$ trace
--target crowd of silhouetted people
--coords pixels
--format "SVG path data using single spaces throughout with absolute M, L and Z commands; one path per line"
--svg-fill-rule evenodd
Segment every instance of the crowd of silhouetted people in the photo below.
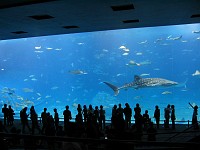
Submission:
M 21 129 L 22 130 L 18 129 L 18 132 L 23 133 L 28 133 L 35 134 L 36 129 L 38 134 L 50 136 L 66 136 L 64 135 L 71 136 L 93 138 L 98 138 L 102 137 L 111 138 L 117 137 L 117 133 L 124 131 L 131 131 L 139 135 L 144 131 L 150 135 L 148 140 L 154 141 L 156 140 L 155 136 L 157 131 L 160 127 L 160 108 L 156 104 L 153 116 L 155 119 L 155 127 L 148 113 L 148 110 L 145 110 L 144 114 L 141 113 L 141 106 L 137 103 L 133 110 L 127 102 L 124 107 L 120 104 L 114 105 L 112 109 L 111 124 L 106 125 L 106 114 L 105 110 L 102 105 L 93 107 L 91 104 L 87 107 L 85 104 L 82 109 L 82 105 L 78 104 L 77 109 L 77 113 L 75 117 L 75 122 L 72 122 L 72 114 L 68 105 L 65 108 L 63 112 L 63 117 L 59 116 L 58 112 L 55 107 L 53 115 L 48 112 L 46 107 L 41 114 L 41 124 L 38 116 L 35 110 L 34 106 L 31 106 L 30 113 L 27 113 L 28 109 L 29 108 L 25 107 L 20 111 Z M 1 127 L 1 132 L 6 131 L 6 126 L 14 126 L 14 117 L 15 113 L 10 105 L 4 104 L 2 111 L 4 115 L 3 123 L 0 123 Z M 170 128 L 169 123 L 171 119 L 171 128 L 175 130 L 175 122 L 176 118 L 175 111 L 175 106 L 168 104 L 166 108 L 164 108 L 164 128 Z M 192 123 L 195 129 L 198 129 L 198 123 L 197 119 L 198 111 L 198 106 L 193 106 L 189 103 L 194 110 L 192 118 Z M 64 118 L 64 124 L 61 124 L 60 118 Z M 131 121 L 133 116 L 135 121 L 133 124 Z M 29 117 L 31 121 L 31 127 L 29 124 Z M 136 139 L 140 139 L 140 136 L 137 136 Z

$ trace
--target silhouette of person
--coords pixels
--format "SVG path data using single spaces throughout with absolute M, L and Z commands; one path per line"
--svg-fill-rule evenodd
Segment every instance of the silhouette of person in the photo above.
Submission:
M 135 109 L 134 107 L 135 116 L 134 114 L 135 122 L 136 130 L 141 131 L 142 129 L 142 118 L 140 105 L 137 103 Z
M 66 132 L 69 127 L 70 120 L 72 119 L 71 111 L 69 110 L 69 106 L 68 105 L 64 108 L 67 108 L 63 111 L 64 119 L 64 129 Z
M 47 116 L 47 125 L 45 129 L 45 135 L 50 136 L 55 136 L 56 131 L 55 130 L 55 126 L 53 117 L 48 111 Z
M 125 122 L 123 117 L 124 111 L 121 104 L 118 104 L 117 113 L 117 122 L 116 126 L 117 124 L 117 129 L 120 130 L 124 130 L 125 126 Z
M 98 106 L 95 106 L 94 115 L 94 122 L 97 126 L 99 119 L 99 111 Z
M 194 129 L 199 129 L 197 116 L 198 114 L 198 106 L 197 105 L 193 106 L 189 103 L 189 104 L 193 109 L 192 122 L 192 126 L 193 124 Z
M 155 107 L 154 115 L 154 119 L 155 117 L 157 129 L 159 129 L 160 121 L 160 110 L 157 104 Z
M 116 128 L 117 122 L 117 105 L 114 105 L 112 109 L 112 113 L 111 122 L 111 126 L 114 128 Z
M 100 114 L 99 119 L 99 125 L 101 130 L 105 129 L 105 110 L 104 110 L 102 105 L 100 105 L 99 116 Z
M 14 115 L 15 115 L 14 111 L 11 107 L 11 105 L 9 105 L 8 110 L 8 125 L 11 125 L 12 127 L 14 120 Z
M 41 114 L 42 124 L 42 132 L 43 134 L 45 130 L 47 125 L 47 108 L 44 108 L 44 110 Z
M 88 110 L 87 114 L 88 114 L 87 122 L 88 121 L 90 122 L 93 121 L 94 115 L 94 110 L 91 104 L 90 103 Z
M 7 104 L 4 104 L 4 107 L 2 108 L 2 112 L 4 115 L 4 126 L 6 126 L 8 122 L 8 111 Z
M 82 109 L 80 104 L 79 103 L 77 108 L 78 114 L 76 116 L 75 120 L 77 127 L 77 128 L 81 130 L 83 127 L 83 120 L 82 113 Z
M 124 110 L 125 120 L 126 129 L 129 129 L 131 126 L 131 121 L 132 113 L 132 109 L 131 109 L 129 104 L 127 103 L 126 102 Z
M 176 118 L 175 113 L 175 106 L 173 105 L 171 105 L 171 117 L 172 125 L 172 129 L 175 129 L 175 122 Z
M 54 108 L 54 122 L 56 130 L 57 132 L 59 125 L 59 116 L 56 108 Z
M 147 129 L 150 122 L 151 121 L 148 113 L 148 110 L 145 110 L 145 114 L 144 112 L 143 117 L 144 129 L 146 130 Z
M 86 124 L 88 116 L 88 112 L 87 107 L 85 104 L 83 107 L 83 113 L 82 111 L 84 119 L 84 124 Z
M 30 111 L 30 117 L 32 124 L 32 134 L 36 133 L 35 132 L 35 128 L 36 129 L 40 132 L 38 133 L 41 133 L 41 130 L 38 124 L 38 116 L 34 108 L 34 106 L 31 106 Z
M 165 128 L 169 128 L 169 122 L 171 110 L 170 108 L 170 104 L 169 103 L 165 109 L 164 108 L 164 113 L 165 123 L 164 124 Z
M 25 127 L 26 127 L 30 130 L 28 131 L 31 131 L 31 129 L 28 123 L 28 118 L 29 114 L 27 114 L 27 107 L 25 107 L 20 111 L 20 115 L 22 126 L 22 133 L 26 132 L 25 131 Z

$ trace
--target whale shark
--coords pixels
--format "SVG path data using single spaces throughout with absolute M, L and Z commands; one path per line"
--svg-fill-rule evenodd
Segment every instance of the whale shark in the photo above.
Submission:
M 168 87 L 178 85 L 178 83 L 176 82 L 161 78 L 143 78 L 137 75 L 134 76 L 134 81 L 130 83 L 124 84 L 123 86 L 119 87 L 116 86 L 108 82 L 104 81 L 103 83 L 105 83 L 107 85 L 114 91 L 116 97 L 118 95 L 120 90 L 123 89 L 133 88 L 135 89 L 151 87 Z

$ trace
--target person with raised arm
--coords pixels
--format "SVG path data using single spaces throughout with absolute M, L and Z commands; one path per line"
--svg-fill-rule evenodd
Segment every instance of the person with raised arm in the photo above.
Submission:
M 199 129 L 197 117 L 198 113 L 198 106 L 197 105 L 193 106 L 190 102 L 189 104 L 193 109 L 192 122 L 192 126 L 193 124 L 194 129 Z

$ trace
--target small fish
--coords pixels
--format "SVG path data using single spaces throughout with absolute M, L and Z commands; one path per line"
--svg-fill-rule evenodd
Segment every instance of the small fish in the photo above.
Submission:
M 143 55 L 143 53 L 139 52 L 137 52 L 136 55 L 141 56 L 139 55 Z
M 32 78 L 36 75 L 31 75 L 28 77 Z
M 46 96 L 44 97 L 46 98 L 50 98 L 52 96 L 48 95 Z
M 37 50 L 41 49 L 41 46 L 35 46 L 36 51 Z
M 192 76 L 200 76 L 200 71 L 198 70 L 196 70 L 195 73 L 192 74 Z
M 124 74 L 120 74 L 120 73 L 115 76 L 119 77 L 117 76 L 122 76 Z
M 192 31 L 192 33 L 200 33 L 200 30 L 194 30 L 196 31 Z
M 24 79 L 25 82 L 29 80 L 28 79 Z
M 54 48 L 49 47 L 45 48 L 48 50 L 52 50 Z
M 135 62 L 134 60 L 130 60 L 128 64 L 125 65 L 132 66 L 136 66 L 134 65 L 139 66 L 140 66 L 140 64 Z
M 37 100 L 40 100 L 41 98 L 42 97 L 38 97 Z
M 82 70 L 73 70 L 69 71 L 69 73 L 79 75 L 84 74 L 88 74 L 88 73 Z
M 41 96 L 41 94 L 39 93 L 35 93 L 39 96 Z
M 59 51 L 63 50 L 61 49 L 63 48 L 57 48 L 54 50 Z
M 150 76 L 149 72 L 148 74 L 142 73 L 144 74 L 139 75 L 142 76 Z
M 123 51 L 127 52 L 131 51 L 127 48 L 124 48 Z
M 82 42 L 80 42 L 76 44 L 80 45 L 84 45 L 84 43 Z
M 23 88 L 22 90 L 27 93 L 32 92 L 35 90 L 28 88 Z
M 163 91 L 165 92 L 160 93 L 164 95 L 171 94 L 173 93 L 169 91 Z
M 33 81 L 37 81 L 37 79 L 35 78 L 30 79 Z
M 122 46 L 119 47 L 119 49 L 126 49 L 126 47 L 122 45 Z
M 52 89 L 50 90 L 55 90 L 59 88 L 60 87 L 55 86 L 50 88 Z
M 124 53 L 121 55 L 125 56 L 129 55 L 129 53 Z
M 147 40 L 143 41 L 138 43 L 139 44 L 146 44 L 147 42 Z
M 181 36 L 176 37 L 172 37 L 168 39 L 170 40 L 178 40 L 182 38 L 182 34 Z

